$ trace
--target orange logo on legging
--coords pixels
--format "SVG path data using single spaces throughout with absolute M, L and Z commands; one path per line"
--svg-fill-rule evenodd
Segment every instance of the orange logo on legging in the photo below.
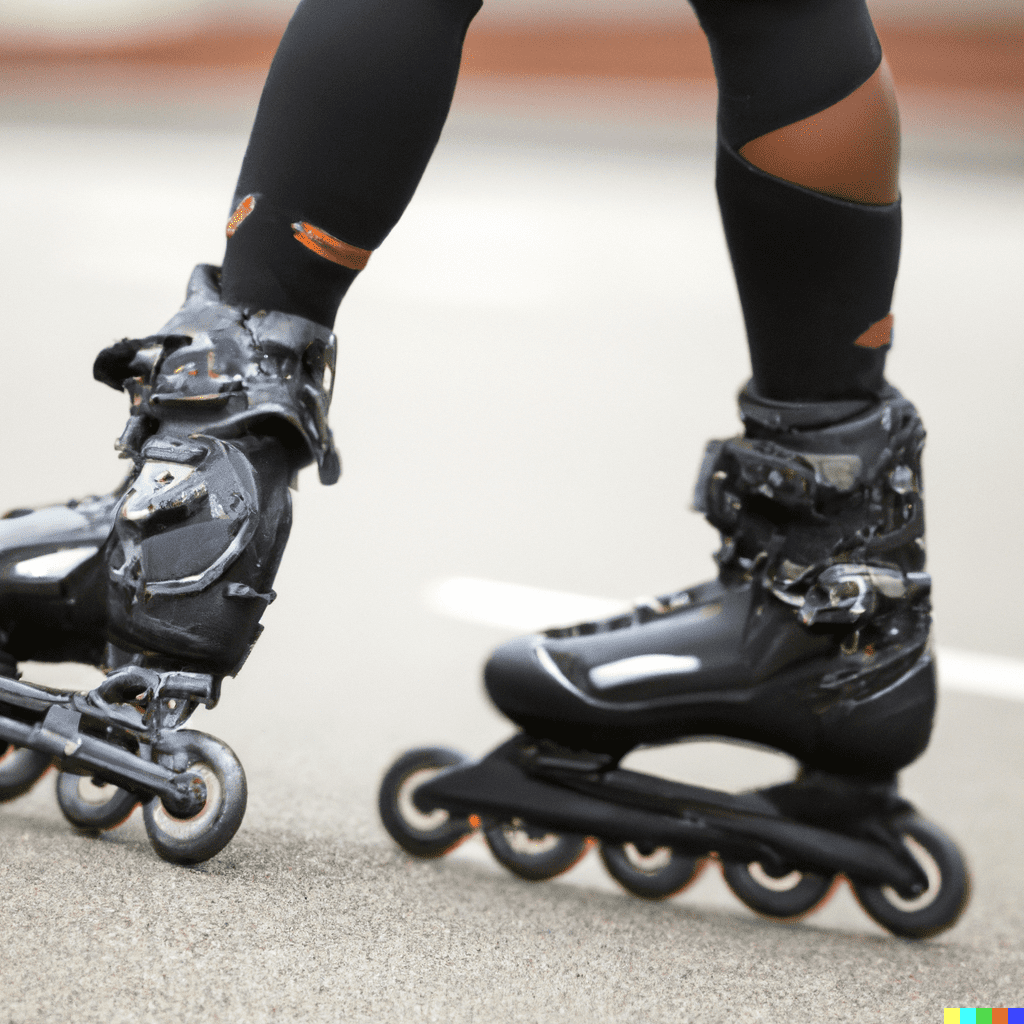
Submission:
M 291 224 L 295 239 L 318 255 L 332 262 L 356 271 L 363 270 L 371 254 L 370 250 L 362 249 L 344 242 L 307 222 L 303 221 Z
M 884 347 L 890 344 L 894 318 L 890 312 L 887 316 L 868 327 L 854 342 L 855 346 L 871 349 L 876 349 Z
M 256 205 L 256 197 L 251 194 L 242 199 L 229 219 L 226 226 L 226 234 L 229 239 L 233 236 L 241 224 L 253 211 Z

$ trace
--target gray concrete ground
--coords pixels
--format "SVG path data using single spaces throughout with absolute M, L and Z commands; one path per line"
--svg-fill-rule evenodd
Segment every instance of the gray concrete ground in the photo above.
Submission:
M 661 591 L 708 576 L 714 535 L 686 506 L 703 440 L 736 430 L 732 400 L 747 371 L 742 328 L 717 219 L 705 130 L 675 132 L 633 124 L 626 132 L 594 124 L 571 131 L 468 114 L 456 120 L 407 216 L 352 291 L 337 324 L 342 352 L 333 418 L 346 464 L 341 486 L 322 490 L 307 471 L 296 499 L 296 526 L 258 649 L 215 713 L 200 713 L 195 724 L 232 744 L 250 776 L 251 805 L 239 836 L 223 854 L 196 870 L 173 869 L 151 854 L 139 818 L 99 840 L 76 835 L 59 816 L 49 782 L 0 810 L 1 1004 L 10 1022 L 316 1020 L 321 1021 L 940 1021 L 942 1006 L 1024 1005 L 1024 703 L 947 693 L 930 751 L 905 774 L 906 792 L 962 842 L 975 870 L 974 902 L 959 927 L 932 943 L 890 939 L 843 892 L 820 915 L 788 927 L 758 920 L 731 898 L 713 869 L 677 900 L 651 907 L 616 891 L 592 855 L 562 880 L 534 886 L 507 876 L 472 842 L 443 863 L 413 862 L 390 843 L 375 819 L 376 782 L 391 760 L 407 747 L 440 741 L 479 754 L 509 733 L 479 689 L 479 663 L 505 632 L 437 617 L 422 599 L 431 581 L 460 574 L 614 597 Z M 216 260 L 244 133 L 28 122 L 0 124 L 0 225 L 4 315 L 0 507 L 43 502 L 113 487 L 120 471 L 110 446 L 125 420 L 124 398 L 90 381 L 94 352 L 112 338 L 150 333 L 177 307 L 192 263 Z M 1024 567 L 1019 531 L 1022 351 L 1019 317 L 1024 191 L 1003 150 L 970 166 L 934 155 L 909 162 L 904 182 L 907 225 L 891 377 L 918 401 L 928 424 L 929 539 L 939 641 L 950 647 L 1024 658 L 1018 583 Z M 703 784 L 743 787 L 787 776 L 786 759 L 742 748 L 700 744 L 638 754 L 635 763 Z M 45 667 L 32 676 L 65 685 L 89 685 L 88 671 Z

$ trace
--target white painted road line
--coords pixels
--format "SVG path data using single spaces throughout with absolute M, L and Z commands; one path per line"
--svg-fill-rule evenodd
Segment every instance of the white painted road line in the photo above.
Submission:
M 940 684 L 942 688 L 1024 701 L 1024 662 L 1013 658 L 959 650 L 938 646 L 937 651 Z
M 439 614 L 465 621 L 506 629 L 513 633 L 528 633 L 555 626 L 608 617 L 632 608 L 631 602 L 551 590 L 519 584 L 468 577 L 454 577 L 435 582 L 426 589 L 424 597 L 429 608 Z M 945 689 L 1024 701 L 1024 662 L 1012 658 L 939 647 L 937 651 L 940 685 Z
M 440 614 L 470 622 L 504 628 L 517 632 L 531 633 L 554 626 L 608 617 L 630 609 L 632 604 L 624 601 L 557 591 L 519 584 L 468 577 L 455 577 L 436 582 L 427 588 L 425 597 L 428 607 Z

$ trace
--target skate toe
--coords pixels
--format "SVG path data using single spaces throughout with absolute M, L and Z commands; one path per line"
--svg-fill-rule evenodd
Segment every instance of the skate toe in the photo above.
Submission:
M 536 729 L 540 723 L 569 722 L 578 721 L 584 695 L 573 681 L 570 666 L 559 663 L 564 660 L 551 651 L 542 635 L 531 635 L 513 640 L 499 646 L 492 654 L 485 667 L 484 680 L 488 694 L 501 712 L 527 729 Z

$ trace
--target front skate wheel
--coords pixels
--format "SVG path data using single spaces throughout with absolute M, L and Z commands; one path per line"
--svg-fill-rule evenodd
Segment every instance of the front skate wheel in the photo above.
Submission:
M 699 874 L 704 863 L 703 859 L 691 857 L 665 846 L 649 849 L 641 849 L 632 843 L 614 844 L 601 842 L 600 853 L 603 862 L 610 875 L 626 890 L 636 896 L 651 900 L 662 900 L 678 894 L 691 884 Z
M 397 844 L 414 856 L 431 859 L 445 855 L 473 832 L 474 828 L 468 818 L 455 816 L 440 807 L 426 814 L 416 807 L 412 798 L 415 790 L 444 769 L 465 763 L 467 758 L 458 752 L 444 748 L 423 748 L 412 750 L 400 757 L 385 775 L 379 791 L 378 808 L 383 825 Z
M 177 770 L 191 772 L 201 777 L 206 787 L 206 798 L 202 807 L 193 816 L 182 818 L 168 811 L 158 796 L 144 804 L 143 812 L 145 827 L 152 846 L 160 857 L 172 863 L 193 864 L 207 860 L 222 850 L 237 832 L 245 812 L 247 800 L 247 784 L 242 766 L 229 747 L 217 739 L 197 731 L 183 730 L 166 734 L 161 741 L 161 751 L 172 755 Z
M 123 823 L 131 814 L 139 801 L 137 796 L 113 784 L 83 776 L 61 771 L 57 776 L 56 793 L 58 804 L 65 817 L 73 826 L 84 831 L 95 832 L 113 829 Z
M 735 862 L 723 862 L 722 869 L 727 885 L 744 904 L 757 913 L 773 919 L 792 920 L 805 916 L 819 907 L 831 896 L 836 884 L 835 877 L 794 870 L 783 873 L 771 872 L 757 862 L 747 864 Z
M 0 802 L 11 800 L 28 792 L 50 766 L 52 759 L 50 755 L 27 748 L 21 748 L 0 742 Z
M 851 881 L 855 896 L 865 911 L 880 925 L 896 935 L 909 938 L 926 938 L 950 928 L 958 919 L 968 904 L 970 892 L 970 878 L 963 858 L 953 841 L 934 825 L 916 816 L 910 815 L 897 821 L 895 829 L 928 878 L 928 887 L 921 895 L 905 900 L 890 887 Z
M 484 837 L 495 858 L 511 872 L 528 881 L 543 881 L 563 873 L 575 865 L 588 851 L 587 837 L 571 833 L 557 833 L 532 826 L 516 818 L 510 822 L 486 823 L 484 829 Z

